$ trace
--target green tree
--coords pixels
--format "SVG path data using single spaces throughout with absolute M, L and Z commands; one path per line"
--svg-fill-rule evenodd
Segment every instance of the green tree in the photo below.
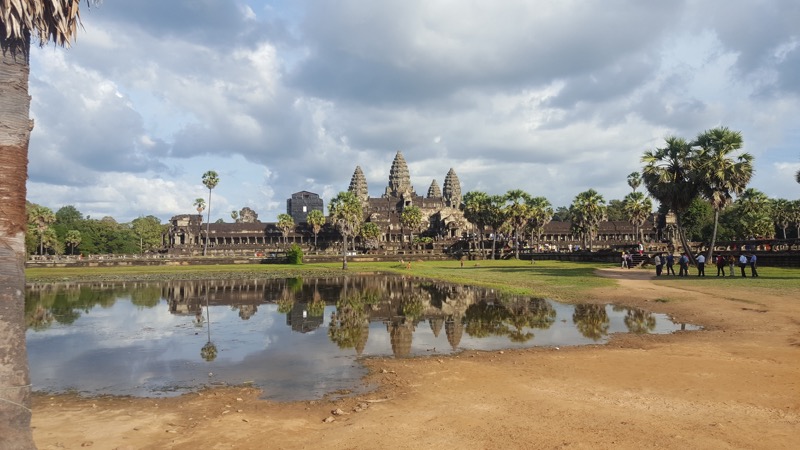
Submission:
M 792 222 L 792 202 L 785 199 L 774 199 L 772 205 L 773 220 L 776 226 L 782 230 L 782 238 L 787 240 L 787 229 Z
M 696 143 L 700 148 L 699 154 L 695 157 L 694 169 L 697 175 L 700 192 L 711 204 L 714 211 L 714 227 L 706 261 L 712 261 L 714 247 L 716 240 L 720 211 L 731 203 L 733 196 L 742 193 L 751 179 L 753 172 L 752 162 L 754 157 L 748 153 L 735 154 L 741 149 L 743 142 L 741 132 L 731 130 L 726 127 L 719 127 L 702 132 L 696 139 Z
M 206 208 L 206 203 L 204 199 L 202 198 L 196 198 L 192 205 L 196 207 L 197 213 L 202 215 L 202 213 Z
M 588 241 L 588 249 L 592 251 L 593 240 L 596 235 L 599 228 L 599 224 L 606 219 L 606 208 L 605 201 L 599 193 L 593 189 L 579 193 L 575 198 L 570 208 L 574 231 L 582 238 L 584 247 L 587 248 Z
M 490 196 L 483 192 L 479 191 L 470 191 L 465 194 L 461 205 L 464 215 L 467 220 L 478 228 L 481 254 L 483 253 L 483 246 L 486 226 L 488 225 L 488 212 L 491 206 L 491 201 Z
M 377 248 L 379 244 L 379 240 L 381 233 L 381 231 L 377 224 L 370 222 L 365 222 L 361 227 L 359 234 L 363 241 L 366 248 L 370 249 Z
M 653 206 L 652 201 L 644 193 L 635 191 L 625 196 L 623 203 L 623 211 L 628 221 L 634 226 L 636 235 L 639 242 L 643 240 L 642 238 L 641 227 L 651 215 Z
M 329 208 L 331 221 L 339 231 L 343 239 L 342 246 L 343 270 L 347 270 L 347 258 L 348 238 L 353 237 L 357 235 L 363 222 L 363 213 L 361 203 L 353 192 L 341 192 L 334 197 L 329 204 Z
M 735 202 L 739 218 L 737 231 L 740 238 L 744 239 L 759 238 L 770 238 L 774 237 L 774 227 L 772 217 L 772 203 L 768 197 L 763 193 L 755 189 L 750 188 L 744 191 Z
M 322 228 L 326 221 L 326 219 L 323 212 L 319 210 L 312 210 L 308 212 L 306 220 L 311 227 L 314 235 L 314 243 L 315 249 L 317 246 L 317 237 Z
M 531 231 L 531 236 L 536 238 L 537 243 L 541 242 L 541 237 L 544 231 L 544 227 L 551 221 L 554 213 L 551 203 L 544 197 L 532 197 L 528 203 L 530 211 L 528 222 L 528 226 Z
M 74 254 L 75 248 L 81 244 L 81 235 L 80 231 L 76 230 L 69 230 L 66 235 L 64 242 L 70 249 L 70 254 Z
M 36 234 L 40 255 L 44 254 L 44 235 L 50 230 L 50 226 L 55 222 L 56 216 L 50 208 L 33 204 L 28 210 L 28 223 L 31 224 Z
M 283 236 L 284 242 L 284 246 L 288 245 L 287 244 L 287 239 L 289 232 L 295 228 L 295 224 L 293 218 L 289 214 L 283 213 L 278 215 L 278 219 L 277 226 L 281 231 Z
M 616 221 L 628 221 L 628 216 L 625 211 L 625 204 L 624 200 L 613 199 L 608 202 L 607 209 L 607 220 L 611 222 Z
M 235 223 L 238 223 L 239 218 L 239 214 L 238 211 L 234 210 L 232 210 L 230 215 L 232 219 Z
M 214 188 L 219 184 L 219 178 L 218 173 L 212 170 L 209 170 L 202 175 L 202 182 L 204 186 L 208 189 L 209 193 L 207 207 L 208 207 L 207 220 L 206 233 L 204 245 L 203 250 L 203 256 L 207 255 L 207 250 L 209 238 L 210 226 L 211 202 L 211 193 Z
M 692 172 L 692 165 L 695 153 L 691 146 L 685 139 L 672 136 L 665 139 L 666 146 L 645 152 L 642 157 L 642 161 L 645 165 L 643 171 L 642 179 L 645 186 L 651 196 L 667 208 L 675 213 L 677 230 L 684 250 L 694 264 L 694 257 L 685 235 L 681 219 L 683 214 L 692 202 L 698 195 L 699 189 Z
M 139 246 L 140 252 L 157 250 L 162 247 L 162 241 L 163 227 L 159 218 L 149 214 L 148 216 L 135 219 L 131 222 L 131 227 L 135 236 L 139 238 Z
M 80 0 L 24 0 L 26 1 L 4 1 L 0 17 L 0 122 L 0 144 L 3 156 L 0 166 L 0 196 L 3 200 L 3 212 L 0 216 L 0 276 L 4 281 L 0 286 L 0 331 L 0 343 L 0 390 L 3 399 L 0 403 L 0 419 L 4 424 L 0 439 L 0 448 L 35 448 L 30 427 L 30 386 L 25 343 L 24 310 L 24 261 L 25 257 L 27 157 L 31 130 L 29 84 L 31 38 L 36 37 L 42 46 L 52 42 L 60 46 L 67 46 L 78 30 Z
M 531 212 L 530 208 L 531 196 L 527 193 L 518 189 L 516 190 L 509 190 L 504 196 L 505 203 L 503 208 L 505 217 L 514 235 L 514 246 L 515 258 L 519 260 L 519 249 L 521 244 L 524 240 L 521 232 L 529 220 Z
M 414 232 L 421 226 L 423 218 L 422 215 L 422 211 L 417 206 L 410 206 L 403 208 L 400 217 L 400 222 L 402 226 L 410 231 L 410 246 L 413 246 Z
M 556 208 L 553 217 L 553 221 L 560 222 L 566 222 L 570 220 L 570 212 L 568 207 L 564 206 L 560 206 Z
M 634 171 L 627 176 L 627 183 L 631 188 L 634 194 L 640 186 L 642 182 L 642 178 L 639 172 Z

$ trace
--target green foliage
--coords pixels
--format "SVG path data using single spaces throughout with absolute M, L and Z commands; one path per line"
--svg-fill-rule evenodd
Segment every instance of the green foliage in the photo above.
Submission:
M 681 221 L 688 240 L 698 242 L 710 239 L 711 233 L 705 234 L 705 232 L 709 230 L 709 226 L 713 228 L 714 214 L 713 209 L 710 204 L 699 197 L 696 197 L 681 215 Z
M 288 263 L 298 265 L 303 263 L 303 251 L 301 247 L 297 244 L 293 243 L 287 251 L 287 255 Z
M 131 228 L 135 236 L 139 239 L 140 247 L 140 251 L 144 252 L 159 249 L 162 245 L 162 235 L 164 228 L 157 217 L 151 215 L 144 217 L 140 217 L 131 221 Z
M 622 200 L 614 199 L 615 200 L 610 200 L 607 206 L 607 221 L 628 221 L 628 217 L 625 212 L 625 204 Z

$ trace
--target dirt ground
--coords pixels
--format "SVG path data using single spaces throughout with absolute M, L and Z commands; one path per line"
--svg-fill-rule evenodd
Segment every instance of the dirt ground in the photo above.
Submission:
M 617 287 L 593 291 L 592 301 L 617 303 L 672 315 L 677 321 L 702 325 L 706 330 L 655 336 L 620 335 L 604 346 L 543 348 L 516 351 L 466 352 L 457 356 L 410 359 L 378 359 L 368 362 L 372 372 L 367 381 L 380 385 L 376 391 L 349 399 L 274 404 L 259 400 L 257 389 L 227 388 L 168 399 L 84 398 L 37 395 L 34 400 L 33 421 L 35 439 L 40 449 L 345 449 L 405 449 L 600 448 L 763 449 L 800 448 L 800 299 L 797 292 L 754 293 L 741 278 L 730 279 L 730 288 L 690 287 L 676 279 L 667 286 L 655 285 L 649 273 L 641 270 L 604 269 L 601 274 L 618 279 Z

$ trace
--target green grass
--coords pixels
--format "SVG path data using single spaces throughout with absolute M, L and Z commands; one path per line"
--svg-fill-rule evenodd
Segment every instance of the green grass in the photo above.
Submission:
M 557 299 L 567 301 L 578 301 L 586 298 L 587 291 L 593 288 L 615 286 L 615 280 L 594 276 L 593 271 L 599 267 L 616 267 L 616 264 L 577 263 L 553 261 L 538 261 L 533 265 L 526 261 L 509 260 L 505 261 L 465 261 L 463 269 L 457 261 L 439 261 L 411 262 L 411 270 L 397 262 L 349 262 L 348 273 L 381 272 L 416 276 L 456 283 L 476 285 L 494 288 L 507 293 Z M 29 282 L 40 283 L 67 281 L 116 281 L 225 278 L 274 278 L 342 275 L 341 262 L 329 263 L 294 265 L 216 265 L 166 266 L 29 269 L 25 272 Z M 759 278 L 724 277 L 708 276 L 702 279 L 695 276 L 685 277 L 664 277 L 653 280 L 656 284 L 668 286 L 703 287 L 725 286 L 734 289 L 744 288 L 761 290 L 783 295 L 796 292 L 800 299 L 800 269 L 761 267 Z M 658 301 L 671 301 L 665 298 Z

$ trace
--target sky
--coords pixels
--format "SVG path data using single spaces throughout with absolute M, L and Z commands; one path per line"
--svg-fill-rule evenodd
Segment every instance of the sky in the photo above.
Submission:
M 749 186 L 776 198 L 798 199 L 800 188 L 793 177 L 800 167 L 800 5 L 796 0 L 608 0 L 604 1 L 552 0 L 336 0 L 105 0 L 98 6 L 81 5 L 82 28 L 71 48 L 36 47 L 31 54 L 31 115 L 35 122 L 29 149 L 28 200 L 56 209 L 69 204 L 91 218 L 114 217 L 120 223 L 151 214 L 165 221 L 174 215 L 194 213 L 194 199 L 209 196 L 200 179 L 205 171 L 217 170 L 220 180 L 211 197 L 211 220 L 231 221 L 231 211 L 251 207 L 262 221 L 275 221 L 293 192 L 311 191 L 328 201 L 347 187 L 357 165 L 363 169 L 372 197 L 384 194 L 392 161 L 399 150 L 406 158 L 415 192 L 424 196 L 434 179 L 441 188 L 449 168 L 456 172 L 463 192 L 476 190 L 499 195 L 515 188 L 548 199 L 554 207 L 568 206 L 579 192 L 595 188 L 606 200 L 621 199 L 630 191 L 626 175 L 642 169 L 641 154 L 662 146 L 669 135 L 691 140 L 704 130 L 724 125 L 743 134 L 745 150 L 755 157 L 755 173 Z

